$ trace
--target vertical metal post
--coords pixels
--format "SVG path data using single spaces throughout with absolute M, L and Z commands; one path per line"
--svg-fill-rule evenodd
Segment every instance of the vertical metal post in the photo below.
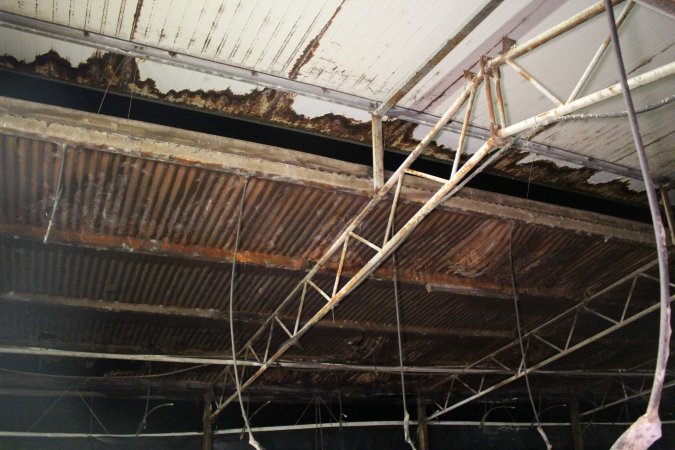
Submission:
M 213 395 L 211 390 L 204 394 L 204 411 L 202 421 L 203 425 L 203 429 L 202 450 L 213 450 L 213 445 L 212 422 L 211 417 L 212 412 L 211 409 L 211 404 L 213 399 Z
M 574 450 L 583 450 L 583 437 L 581 428 L 579 407 L 577 398 L 573 397 L 569 399 L 569 406 L 571 429 L 573 437 Z
M 372 116 L 372 127 L 373 169 L 373 186 L 374 190 L 379 190 L 384 184 L 384 170 L 383 166 L 384 150 L 382 123 L 382 117 L 374 114 Z
M 670 236 L 671 245 L 675 245 L 675 226 L 673 212 L 670 204 L 669 195 L 669 189 L 665 187 L 660 187 L 660 193 L 662 200 L 665 214 Z
M 417 419 L 418 423 L 417 434 L 418 444 L 417 446 L 418 450 L 429 450 L 429 443 L 428 428 L 426 410 L 426 405 L 422 396 L 418 391 L 417 400 Z

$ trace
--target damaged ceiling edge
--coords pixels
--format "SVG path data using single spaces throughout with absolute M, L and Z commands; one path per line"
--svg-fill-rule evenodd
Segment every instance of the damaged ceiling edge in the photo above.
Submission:
M 258 173 L 268 178 L 303 184 L 307 183 L 320 187 L 336 188 L 371 196 L 371 183 L 367 168 L 355 164 L 254 143 L 124 119 L 120 119 L 19 100 L 0 97 L 0 114 L 3 132 L 59 143 L 70 143 L 92 149 L 181 164 L 193 165 L 227 172 Z M 443 207 L 447 209 L 569 230 L 578 233 L 587 233 L 653 245 L 650 225 L 584 211 L 465 188 L 456 196 L 446 201 Z M 413 179 L 405 182 L 404 199 L 415 202 L 424 202 L 435 187 L 433 181 Z
M 113 91 L 128 95 L 135 95 L 172 104 L 189 105 L 201 110 L 266 122 L 368 145 L 370 141 L 370 124 L 361 119 L 359 112 L 374 110 L 374 103 L 353 95 L 340 93 L 341 97 L 334 99 L 330 90 L 319 88 L 317 92 L 301 92 L 301 96 L 344 105 L 335 112 L 312 117 L 296 112 L 293 107 L 296 97 L 268 88 L 262 90 L 255 88 L 248 94 L 236 94 L 229 88 L 219 91 L 172 91 L 163 94 L 152 79 L 140 79 L 137 61 L 131 59 L 132 67 L 114 83 L 108 82 L 115 78 L 112 66 L 128 65 L 111 54 L 100 56 L 95 54 L 75 69 L 69 61 L 52 51 L 52 55 L 42 55 L 29 64 L 7 55 L 0 60 L 0 66 L 90 86 L 99 89 L 109 88 Z M 626 178 L 639 178 L 639 173 L 633 169 L 532 142 L 520 144 L 518 153 L 509 153 L 500 168 L 492 169 L 493 173 L 541 184 L 561 178 L 566 189 L 603 196 L 628 203 L 644 205 L 644 193 L 635 192 Z M 152 50 L 159 55 L 147 59 L 189 70 L 201 70 L 192 64 L 182 62 L 180 55 L 100 35 L 96 35 L 52 24 L 40 24 L 56 28 L 60 32 L 35 30 L 33 20 L 0 11 L 0 24 L 13 29 L 33 32 L 59 40 L 136 57 L 140 51 Z M 386 145 L 398 152 L 408 153 L 419 141 L 412 136 L 415 128 L 405 125 L 417 123 L 419 127 L 435 123 L 435 118 L 427 114 L 408 111 L 396 106 L 389 114 L 398 118 L 385 122 Z M 511 167 L 525 155 L 533 153 L 572 164 L 578 164 L 588 167 L 582 177 L 556 163 L 533 161 L 540 175 L 533 178 L 522 174 L 517 170 L 504 170 L 504 166 Z M 447 146 L 434 142 L 427 151 L 428 157 L 444 162 L 452 160 L 452 150 Z M 231 75 L 223 77 L 249 83 L 266 84 L 260 79 L 264 74 L 239 68 L 234 68 L 246 74 Z M 606 171 L 623 176 L 602 185 L 593 185 L 585 182 L 598 171 Z M 127 49 L 91 42 L 100 38 L 133 48 Z M 108 71 L 104 81 L 87 72 L 87 66 L 97 65 L 99 77 Z M 277 83 L 268 83 L 281 91 L 299 91 Z M 477 138 L 484 138 L 485 132 L 474 127 L 470 135 Z M 356 119 L 347 115 L 344 108 L 354 108 Z M 222 72 L 212 69 L 205 69 L 200 71 L 223 76 Z M 194 58 L 206 64 L 230 67 L 222 64 Z M 457 124 L 450 123 L 450 133 L 457 133 Z M 62 28 L 69 32 L 71 36 L 63 36 Z M 315 88 L 305 83 L 299 83 L 304 87 Z

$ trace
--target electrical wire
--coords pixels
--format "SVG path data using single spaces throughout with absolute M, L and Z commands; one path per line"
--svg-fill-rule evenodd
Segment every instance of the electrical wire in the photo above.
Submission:
M 400 372 L 404 418 L 403 423 L 405 443 L 408 443 L 412 450 L 416 450 L 414 443 L 412 441 L 410 434 L 410 417 L 407 406 L 405 386 L 404 365 L 402 346 L 402 342 L 400 326 L 400 313 L 398 289 L 398 273 L 395 252 L 392 255 L 394 294 L 396 317 L 397 332 L 398 350 L 400 366 Z M 392 220 L 392 236 L 394 233 L 394 220 Z
M 152 374 L 138 375 L 114 376 L 97 376 L 75 375 L 71 375 L 51 374 L 3 368 L 0 368 L 0 372 L 4 372 L 9 373 L 27 376 L 34 376 L 47 378 L 62 379 L 98 380 L 104 380 L 119 379 L 123 380 L 128 379 L 140 379 L 157 378 L 169 376 L 209 366 L 212 364 L 201 364 L 168 372 Z
M 659 266 L 660 292 L 660 314 L 659 341 L 653 386 L 645 414 L 626 430 L 611 448 L 647 448 L 655 441 L 661 437 L 661 424 L 659 416 L 659 406 L 667 367 L 671 331 L 670 324 L 670 296 L 667 247 L 665 229 L 662 221 L 657 197 L 634 106 L 628 83 L 611 0 L 604 0 L 616 62 L 633 138 L 644 182 L 654 229 Z
M 237 365 L 233 315 L 234 292 L 236 265 L 236 258 L 238 251 L 240 241 L 241 227 L 246 197 L 246 193 L 249 180 L 248 174 L 244 180 L 239 208 L 239 212 L 235 238 L 235 244 L 232 262 L 230 286 L 229 305 L 229 324 L 233 363 L 234 363 L 234 376 L 237 395 L 240 406 L 241 412 L 249 438 L 249 444 L 258 450 L 262 450 L 262 447 L 253 436 L 242 398 L 241 387 Z
M 522 359 L 521 360 L 521 364 L 528 393 L 528 395 L 537 426 L 537 430 L 541 436 L 549 450 L 553 448 L 548 438 L 541 425 L 538 412 L 533 399 L 532 393 L 527 370 L 526 355 L 523 343 L 522 332 L 519 308 L 519 298 L 517 290 L 512 248 L 513 224 L 510 229 L 509 238 L 509 255 L 510 275 L 513 293 L 514 303 L 514 307 L 516 322 L 518 340 Z

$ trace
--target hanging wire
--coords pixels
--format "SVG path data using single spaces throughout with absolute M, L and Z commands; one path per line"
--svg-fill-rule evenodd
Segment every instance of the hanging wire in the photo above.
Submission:
M 547 449 L 552 449 L 552 446 L 547 436 L 542 427 L 537 410 L 533 398 L 527 370 L 526 355 L 525 349 L 523 343 L 522 332 L 519 308 L 519 298 L 516 285 L 515 272 L 513 260 L 512 244 L 513 230 L 513 225 L 511 225 L 509 236 L 509 255 L 510 275 L 513 293 L 515 314 L 518 338 L 521 355 L 521 364 L 528 393 L 529 399 L 534 416 L 535 421 L 537 426 L 537 430 L 546 444 Z
M 258 450 L 262 450 L 263 448 L 254 437 L 250 425 L 249 421 L 243 401 L 240 382 L 237 367 L 237 361 L 234 330 L 233 310 L 236 261 L 240 239 L 240 233 L 246 197 L 247 188 L 249 181 L 248 174 L 245 178 L 242 190 L 238 220 L 236 229 L 235 242 L 232 264 L 230 285 L 229 306 L 229 322 L 230 336 L 232 351 L 232 357 L 234 366 L 233 370 L 237 395 L 240 406 L 241 412 L 249 438 L 249 444 Z
M 400 313 L 398 287 L 398 275 L 396 255 L 394 251 L 392 254 L 393 277 L 394 291 L 394 297 L 396 317 L 397 335 L 399 361 L 400 365 L 400 372 L 402 396 L 402 400 L 404 417 L 403 421 L 404 435 L 405 442 L 408 443 L 412 450 L 416 450 L 415 446 L 411 438 L 410 431 L 410 416 L 407 408 L 407 404 L 405 387 L 404 364 L 402 346 L 402 342 L 400 322 Z M 391 224 L 391 234 L 394 235 L 395 229 L 395 222 L 394 217 L 392 217 Z
M 92 416 L 95 419 L 106 434 L 111 434 L 94 412 L 92 407 L 87 402 L 79 391 L 77 391 L 77 394 L 82 401 L 90 412 L 90 420 Z M 91 427 L 91 421 L 90 423 L 90 429 Z
M 26 431 L 26 432 L 30 432 L 48 413 L 52 410 L 65 394 L 69 392 L 69 390 L 65 390 L 67 391 L 62 392 L 52 404 L 36 419 Z

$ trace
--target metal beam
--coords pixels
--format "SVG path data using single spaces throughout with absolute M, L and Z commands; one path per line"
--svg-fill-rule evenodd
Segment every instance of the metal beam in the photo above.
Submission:
M 89 31 L 79 30 L 65 26 L 0 11 L 0 26 L 48 37 L 113 53 L 147 60 L 240 81 L 288 93 L 301 95 L 370 112 L 374 111 L 378 106 L 378 102 L 342 92 L 232 65 L 199 58 L 184 54 L 119 39 Z M 534 142 L 515 142 L 513 148 L 558 159 L 585 167 L 635 179 L 642 179 L 639 170 L 611 162 L 585 156 L 571 151 Z M 394 106 L 386 112 L 388 116 L 418 124 L 433 126 L 440 118 L 432 114 L 412 110 L 398 106 Z M 588 9 L 592 14 L 584 14 L 567 28 L 563 32 L 590 19 L 601 12 L 595 6 Z M 472 125 L 467 135 L 474 138 L 489 139 L 489 131 Z M 444 126 L 444 131 L 460 134 L 460 126 L 453 122 Z M 670 180 L 663 178 L 659 183 L 664 183 Z M 547 40 L 539 39 L 539 45 Z M 547 36 L 549 40 L 556 36 Z
M 480 390 L 471 396 L 439 410 L 429 416 L 429 420 L 432 420 L 472 401 L 482 397 L 535 371 L 548 365 L 612 333 L 619 330 L 660 309 L 660 304 L 657 303 L 643 310 L 592 336 L 585 339 L 580 342 L 537 363 L 532 365 L 526 369 L 520 370 L 514 375 L 491 386 Z M 671 295 L 670 302 L 672 302 L 675 297 Z
M 38 347 L 0 345 L 0 354 L 43 356 L 66 358 L 142 361 L 185 364 L 190 365 L 234 366 L 234 360 L 213 356 L 195 356 L 106 352 L 83 351 Z M 281 360 L 271 366 L 295 370 L 338 371 L 383 373 L 400 374 L 401 366 L 364 365 L 323 362 L 312 362 Z M 405 374 L 416 375 L 511 375 L 515 373 L 511 370 L 488 368 L 472 368 L 445 366 L 403 366 Z M 594 370 L 540 370 L 534 371 L 534 375 L 581 378 L 650 378 L 654 375 L 648 371 Z M 258 361 L 238 359 L 237 366 L 242 367 L 259 367 L 264 364 Z
M 377 115 L 372 115 L 372 158 L 373 180 L 373 189 L 376 190 L 380 189 L 384 184 L 384 147 L 382 123 L 382 117 Z
M 0 97 L 0 131 L 8 134 L 78 147 L 176 164 L 195 165 L 217 171 L 238 174 L 254 174 L 261 177 L 309 186 L 328 187 L 369 196 L 372 192 L 371 171 L 365 167 L 290 150 L 228 138 L 77 111 L 36 103 Z M 461 212 L 474 213 L 534 224 L 649 244 L 653 244 L 652 230 L 649 225 L 553 205 L 537 204 L 522 199 L 464 188 L 463 193 L 444 203 L 443 207 Z M 427 180 L 406 178 L 401 194 L 404 200 L 422 204 L 439 185 Z M 221 259 L 231 259 L 231 255 L 217 255 Z M 420 144 L 422 149 L 429 144 L 429 140 Z M 191 252 L 199 253 L 200 249 L 192 248 Z M 274 257 L 269 255 L 272 266 Z M 434 131 L 434 135 L 440 131 L 441 127 Z
M 223 321 L 228 319 L 228 314 L 216 309 L 209 309 L 189 308 L 167 305 L 152 305 L 145 303 L 130 303 L 111 301 L 27 293 L 5 292 L 0 294 L 0 302 L 10 302 L 46 306 L 52 306 L 115 313 L 149 314 L 151 315 L 181 317 L 193 319 Z M 513 335 L 512 330 L 488 330 L 464 328 L 430 327 L 426 326 L 404 325 L 400 331 L 405 334 L 419 334 L 429 336 L 443 336 L 499 338 L 511 339 Z M 352 331 L 362 331 L 374 333 L 397 333 L 396 325 L 370 322 L 343 320 L 326 320 L 318 323 L 316 328 Z M 238 322 L 259 325 L 265 321 L 267 315 L 250 312 L 236 312 L 235 318 Z M 290 322 L 294 318 L 289 316 L 283 316 L 279 319 Z
M 351 279 L 290 338 L 284 342 L 270 358 L 269 362 L 276 361 L 298 342 L 301 337 L 357 287 L 394 252 L 428 214 L 443 202 L 445 198 L 454 193 L 456 188 L 461 188 L 460 182 L 490 153 L 497 143 L 496 140 L 539 126 L 537 117 L 554 117 L 569 113 L 619 94 L 616 87 L 612 86 L 522 122 L 521 129 L 509 127 L 499 131 L 495 137 L 488 140 L 466 162 L 399 230 Z M 460 96 L 456 99 L 436 125 L 394 173 L 381 190 L 376 192 L 368 203 L 320 260 L 317 264 L 276 309 L 272 317 L 287 305 L 301 288 L 310 281 L 320 268 L 341 247 L 345 240 L 364 220 L 388 191 L 392 189 L 410 166 L 442 128 L 458 111 L 484 76 L 482 71 L 465 86 Z M 661 79 L 670 73 L 671 67 L 664 66 L 633 79 L 633 87 L 639 87 Z M 241 388 L 246 389 L 265 373 L 269 366 L 267 362 L 255 372 L 242 384 Z M 230 395 L 214 412 L 214 418 L 236 399 L 236 395 Z M 477 394 L 479 397 L 530 372 L 529 368 L 506 383 L 495 385 Z M 266 324 L 247 342 L 248 347 L 264 333 Z M 614 326 L 620 327 L 637 319 L 633 316 Z M 578 348 L 579 344 L 556 355 L 566 355 L 570 350 Z M 506 146 L 505 141 L 499 141 L 499 145 Z M 464 402 L 470 401 L 478 397 L 471 397 Z M 599 334 L 593 338 L 599 338 L 605 335 Z M 672 68 L 675 72 L 675 62 Z

